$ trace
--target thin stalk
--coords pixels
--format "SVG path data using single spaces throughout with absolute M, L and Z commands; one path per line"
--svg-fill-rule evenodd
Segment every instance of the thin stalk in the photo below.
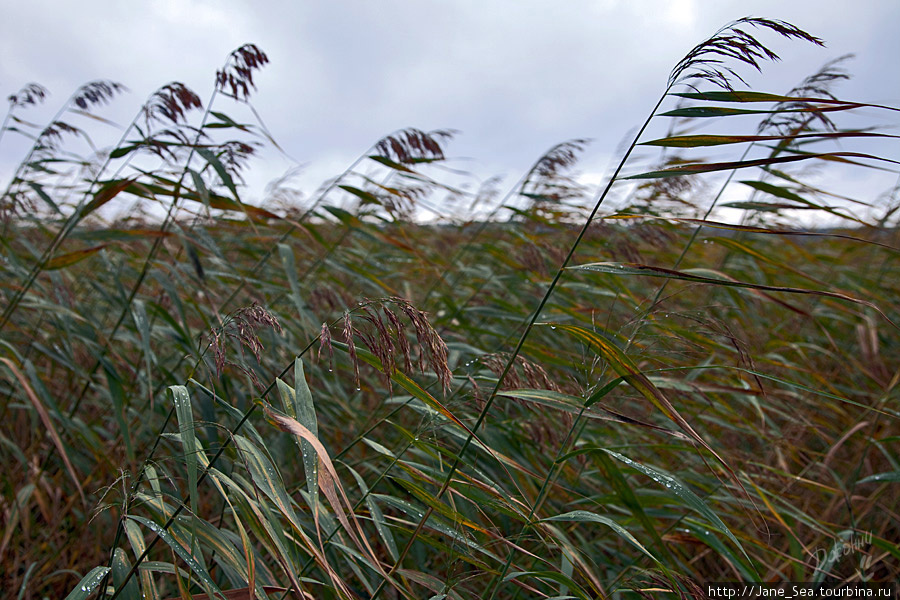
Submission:
M 582 406 L 560 447 L 543 481 L 533 504 L 530 508 L 524 525 L 510 545 L 510 550 L 501 573 L 505 574 L 511 566 L 524 535 L 533 525 L 532 520 L 546 497 L 546 493 L 555 481 L 562 469 L 560 462 L 561 457 L 566 453 L 570 443 L 574 444 L 584 429 L 583 418 L 585 407 Z M 574 434 L 577 428 L 579 433 Z
M 108 352 L 118 330 L 127 317 L 130 307 L 149 271 L 152 262 L 164 238 L 161 236 L 156 238 L 144 264 L 137 281 L 131 290 L 123 308 L 107 339 L 108 341 L 100 351 L 100 357 L 96 360 L 78 397 L 69 412 L 68 418 L 71 419 L 77 411 L 91 386 L 93 376 L 102 363 L 102 359 Z M 178 202 L 180 195 L 181 184 L 187 173 L 188 167 L 194 154 L 194 149 L 192 148 L 173 195 L 173 199 L 160 230 L 166 231 Z M 212 104 L 218 92 L 218 87 L 215 87 L 211 96 L 199 128 L 194 144 L 199 143 L 201 132 L 210 112 Z M 50 450 L 41 462 L 38 472 L 42 472 L 55 449 L 52 445 Z M 31 283 L 36 279 L 38 271 L 34 271 L 29 283 Z M 26 290 L 24 288 L 18 297 L 19 301 Z M 0 323 L 0 328 L 7 322 L 5 320 Z M 112 553 L 109 560 L 112 561 Z M 80 212 L 80 208 L 76 213 Z
M 497 206 L 481 223 L 479 227 L 475 230 L 467 241 L 451 258 L 447 263 L 451 265 L 461 258 L 471 248 L 475 241 L 491 222 L 491 220 L 504 206 L 506 202 L 516 193 L 522 190 L 530 175 L 534 171 L 534 166 L 528 172 L 521 176 L 519 180 L 509 190 L 500 201 Z M 429 288 L 423 300 L 423 305 L 427 306 L 428 301 L 440 283 L 444 279 L 439 277 Z M 459 270 L 457 270 L 457 276 L 449 286 L 452 290 L 458 283 L 462 276 Z
M 173 194 L 172 201 L 167 212 L 160 230 L 166 231 L 175 212 L 180 196 L 182 183 L 188 172 L 190 163 L 195 153 L 195 146 L 199 143 L 203 129 L 211 111 L 213 103 L 219 91 L 219 87 L 217 83 L 213 89 L 196 136 Z M 128 298 L 109 336 L 109 342 L 101 350 L 101 358 L 105 355 L 116 333 L 128 314 L 129 309 L 148 272 L 164 237 L 159 235 L 155 241 L 145 261 L 137 281 L 132 288 Z M 89 389 L 94 374 L 101 364 L 101 360 L 97 359 L 91 371 L 79 397 L 70 411 L 71 419 Z M 140 563 L 143 557 L 156 542 L 160 538 L 157 536 L 146 549 L 144 553 L 131 570 L 125 580 L 127 582 Z M 183 507 L 183 502 L 174 513 L 164 529 L 168 529 Z M 254 405 L 236 427 L 240 428 L 253 411 Z M 110 571 L 105 575 L 101 587 L 104 591 L 104 597 Z M 122 524 L 121 519 L 115 536 L 117 540 L 121 537 Z M 114 556 L 115 545 L 110 552 L 109 566 L 111 567 Z M 215 456 L 217 458 L 224 450 L 227 444 L 223 444 Z M 124 589 L 124 582 L 121 588 L 116 590 L 113 599 Z M 171 419 L 172 411 L 171 409 L 165 423 Z M 204 478 L 208 471 L 204 471 L 203 476 L 198 482 Z M 153 449 L 157 448 L 155 443 Z
M 435 498 L 436 502 L 440 500 L 448 489 L 465 453 L 495 400 L 505 379 L 522 349 L 526 340 L 589 228 L 596 214 L 608 195 L 619 174 L 626 163 L 641 136 L 666 98 L 670 87 L 667 87 L 632 141 L 607 184 L 596 198 L 594 206 L 566 256 L 544 294 L 540 302 L 528 321 L 515 348 L 508 359 L 504 368 L 458 453 L 456 458 Z M 375 600 L 404 559 L 433 511 L 433 507 L 429 506 L 409 541 L 402 551 L 400 558 L 388 574 L 387 578 L 383 579 L 373 594 L 371 600 Z M 508 567 L 495 577 L 489 587 L 490 591 L 489 598 L 493 599 L 500 584 L 507 571 Z
M 374 150 L 375 146 L 373 145 L 364 153 L 358 157 L 336 178 L 329 183 L 326 187 L 316 198 L 310 206 L 279 238 L 275 243 L 271 245 L 264 255 L 259 259 L 250 272 L 255 272 L 265 265 L 274 253 L 279 244 L 287 240 L 306 218 L 314 212 L 332 190 L 364 160 L 368 157 L 370 152 Z M 246 280 L 243 280 L 231 293 L 222 304 L 221 308 L 226 308 L 246 286 Z
M 83 209 L 94 188 L 105 170 L 112 160 L 111 152 L 109 153 L 95 176 L 88 186 L 76 207 L 63 226 L 57 233 L 30 273 L 25 283 L 4 311 L 0 323 L 0 332 L 5 327 L 17 307 L 60 245 L 80 221 Z M 114 147 L 120 148 L 144 111 L 143 106 L 125 130 Z M 122 170 L 128 162 L 128 160 L 117 169 L 114 179 Z M 56 121 L 63 114 L 64 110 L 61 110 L 51 123 Z M 29 155 L 33 153 L 34 147 Z
M 48 126 L 35 138 L 35 142 L 29 150 L 25 157 L 19 164 L 14 174 L 1 197 L 5 199 L 10 195 L 14 185 L 20 180 L 20 176 L 26 168 L 37 149 L 41 138 L 43 134 L 50 127 Z M 80 87 L 74 92 L 73 92 L 59 110 L 49 122 L 51 125 L 57 122 L 68 109 L 72 101 L 82 88 Z
M 1 141 L 3 136 L 8 129 L 8 124 L 12 116 L 13 110 L 15 107 L 15 105 L 11 105 L 5 116 L 3 122 L 1 127 L 0 125 L 0 139 Z
M 157 236 L 149 252 L 136 282 L 132 287 L 124 306 L 108 337 L 108 342 L 101 350 L 101 358 L 105 356 L 119 328 L 126 319 L 131 305 L 142 285 L 163 242 L 164 236 Z M 160 229 L 161 232 L 166 232 L 174 217 L 181 194 L 182 184 L 188 172 L 190 163 L 195 153 L 195 147 L 199 143 L 203 129 L 211 111 L 212 105 L 219 91 L 219 86 L 215 86 L 201 121 L 198 132 L 185 163 L 185 165 L 173 191 L 172 200 Z M 101 364 L 102 360 L 98 359 L 89 373 L 88 379 L 79 396 L 70 411 L 70 419 L 79 407 L 91 385 L 91 379 Z
M 637 325 L 634 333 L 630 336 L 626 345 L 626 350 L 631 346 L 632 342 L 636 337 L 647 317 L 652 311 L 661 297 L 670 280 L 664 279 L 647 308 L 637 321 Z M 698 225 L 693 231 L 671 269 L 677 270 L 683 261 L 703 227 L 703 225 Z M 722 196 L 725 190 L 732 180 L 737 170 L 732 170 L 714 198 L 704 215 L 703 220 L 708 218 Z M 754 144 L 751 144 L 746 148 L 739 161 L 743 161 L 748 155 Z
M 260 404 L 256 402 L 246 410 L 237 424 L 230 430 L 230 434 L 222 443 L 198 478 L 198 485 L 203 482 L 220 457 L 234 440 L 234 436 L 254 413 Z M 307 344 L 280 373 L 277 377 L 272 380 L 259 396 L 260 400 L 264 400 L 276 386 L 277 379 L 284 378 L 294 366 L 294 362 L 303 357 L 321 337 L 317 335 L 310 340 Z M 126 575 L 121 585 L 109 600 L 115 600 L 135 573 L 148 554 L 161 538 L 157 534 L 147 545 L 145 549 L 132 566 Z M 187 498 L 183 498 L 171 516 L 162 527 L 164 531 L 169 528 L 189 503 Z M 343 317 L 331 322 L 330 327 L 336 326 L 343 321 Z M 157 447 L 160 436 L 158 436 L 157 442 L 153 445 L 153 451 Z M 200 358 L 195 364 L 194 370 L 199 366 Z M 171 410 L 168 417 L 171 418 Z
M 239 431 L 256 410 L 259 404 L 255 403 L 247 409 L 240 420 L 231 431 L 231 435 L 225 439 L 198 478 L 198 485 L 204 481 L 212 468 L 226 449 L 230 446 L 235 434 Z M 124 578 L 120 587 L 115 591 L 109 600 L 115 600 L 124 589 L 148 554 L 161 538 L 157 534 L 147 545 L 145 549 L 132 566 Z M 168 530 L 188 504 L 188 500 L 183 498 L 170 517 L 162 527 L 163 531 Z M 260 395 L 261 399 L 265 399 L 277 383 L 274 379 Z M 296 356 L 295 360 L 303 356 L 315 343 L 320 338 L 316 337 Z M 293 367 L 293 360 L 289 365 L 284 368 L 278 378 L 284 377 Z

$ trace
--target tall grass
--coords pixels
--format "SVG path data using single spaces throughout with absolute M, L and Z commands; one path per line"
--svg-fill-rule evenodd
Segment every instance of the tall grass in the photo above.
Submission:
M 46 90 L 32 83 L 13 96 L 0 135 L 25 134 L 34 142 L 3 194 L 0 445 L 4 462 L 0 586 L 19 597 L 192 598 L 332 598 L 701 597 L 708 581 L 895 581 L 900 575 L 895 487 L 900 475 L 897 420 L 896 188 L 881 198 L 847 198 L 822 190 L 804 165 L 840 166 L 896 172 L 897 161 L 865 150 L 866 142 L 894 139 L 880 130 L 842 128 L 841 117 L 862 108 L 887 120 L 896 108 L 839 100 L 832 87 L 847 75 L 834 61 L 784 95 L 741 90 L 741 71 L 777 59 L 762 38 L 777 35 L 819 45 L 821 40 L 785 22 L 747 17 L 724 27 L 681 59 L 609 180 L 595 192 L 578 184 L 572 172 L 588 142 L 564 141 L 539 158 L 503 196 L 470 192 L 442 168 L 455 132 L 406 129 L 381 138 L 302 206 L 245 203 L 240 175 L 273 137 L 253 115 L 254 74 L 269 61 L 262 49 L 247 44 L 226 57 L 207 102 L 176 81 L 148 98 L 118 143 L 93 157 L 72 153 L 68 136 L 88 136 L 78 120 L 94 116 L 125 89 L 116 82 L 93 82 L 77 90 L 45 127 L 32 128 L 20 114 L 46 99 Z M 664 138 L 645 139 L 647 125 L 665 118 L 673 124 Z M 654 166 L 631 154 L 644 147 L 664 149 Z M 416 222 L 420 205 L 445 215 L 439 223 Z M 821 214 L 839 226 L 801 229 L 797 215 L 807 224 Z M 733 133 L 736 118 L 758 120 L 749 133 Z M 442 200 L 471 208 L 476 217 L 440 208 Z M 720 158 L 705 161 L 696 154 L 719 146 Z M 729 133 L 695 133 L 700 123 Z M 737 188 L 748 200 L 724 202 Z M 704 175 L 723 174 L 716 189 Z

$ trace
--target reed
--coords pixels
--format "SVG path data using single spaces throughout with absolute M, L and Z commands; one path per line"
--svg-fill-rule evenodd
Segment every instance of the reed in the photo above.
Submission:
M 782 37 L 821 46 L 821 40 L 782 21 L 746 17 L 725 26 L 680 59 L 609 180 L 593 191 L 573 175 L 588 140 L 563 141 L 533 163 L 504 196 L 471 190 L 448 165 L 453 130 L 404 129 L 384 136 L 301 206 L 247 203 L 241 177 L 262 146 L 276 143 L 262 121 L 242 122 L 228 113 L 254 114 L 255 76 L 269 58 L 252 43 L 236 49 L 215 74 L 207 102 L 177 81 L 161 87 L 140 107 L 121 139 L 105 151 L 82 157 L 68 142 L 95 133 L 78 119 L 102 120 L 102 107 L 125 91 L 117 82 L 97 81 L 77 89 L 45 126 L 31 126 L 21 114 L 47 99 L 47 90 L 33 83 L 11 96 L 0 139 L 25 133 L 34 141 L 1 197 L 4 260 L 0 264 L 0 452 L 3 458 L 0 586 L 20 598 L 336 598 L 703 597 L 706 581 L 896 581 L 900 575 L 900 522 L 894 500 L 900 473 L 896 400 L 898 340 L 897 187 L 876 198 L 838 196 L 807 177 L 804 165 L 897 171 L 897 162 L 866 145 L 897 138 L 884 130 L 843 127 L 844 116 L 861 111 L 887 121 L 897 108 L 839 99 L 834 87 L 848 76 L 844 59 L 830 62 L 786 94 L 746 90 L 740 73 L 778 59 L 764 39 Z M 653 120 L 671 121 L 664 138 L 645 139 Z M 638 147 L 662 152 L 654 165 L 633 156 Z M 442 216 L 436 224 L 417 221 L 420 206 Z M 838 225 L 817 229 L 800 227 L 818 216 Z M 740 118 L 754 124 L 742 134 L 730 124 Z M 698 123 L 729 132 L 697 134 Z M 725 202 L 739 188 L 748 199 Z

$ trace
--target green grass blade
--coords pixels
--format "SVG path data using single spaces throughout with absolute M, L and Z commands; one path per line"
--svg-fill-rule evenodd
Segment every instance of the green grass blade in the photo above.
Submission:
M 714 511 L 686 485 L 674 476 L 660 469 L 633 460 L 619 453 L 607 449 L 603 449 L 608 455 L 648 476 L 654 481 L 664 487 L 667 493 L 673 494 L 682 500 L 689 507 L 705 518 L 713 525 L 725 534 L 741 551 L 749 563 L 750 559 L 740 542 Z
M 79 583 L 65 598 L 65 600 L 85 600 L 91 596 L 96 589 L 104 580 L 110 569 L 109 567 L 96 567 L 83 577 Z
M 130 544 L 135 557 L 140 557 L 146 549 L 146 543 L 138 525 L 133 521 L 125 519 L 123 525 L 125 532 Z M 142 569 L 140 572 L 141 586 L 142 596 L 148 600 L 159 600 L 159 592 L 155 582 L 148 571 Z
M 878 473 L 864 478 L 858 481 L 857 485 L 876 482 L 879 483 L 900 483 L 900 471 L 892 471 L 888 472 Z
M 577 510 L 543 519 L 542 521 L 557 522 L 589 522 L 603 524 L 611 528 L 618 536 L 626 541 L 636 548 L 655 563 L 659 564 L 659 560 L 646 548 L 628 531 L 621 525 L 612 519 L 589 511 L 581 510 Z
M 123 586 L 126 577 L 131 568 L 124 551 L 120 548 L 116 548 L 114 552 L 112 567 L 112 579 L 114 587 L 118 590 L 122 588 L 119 593 L 122 600 L 142 600 L 142 596 L 136 579 L 129 579 Z
M 142 525 L 158 535 L 188 566 L 201 582 L 214 593 L 224 597 L 223 593 L 216 584 L 203 564 L 195 558 L 194 554 L 186 548 L 169 532 L 164 529 L 153 521 L 136 515 L 127 515 L 126 518 L 134 521 Z
M 173 395 L 187 472 L 191 510 L 194 515 L 198 514 L 198 446 L 196 439 L 192 407 L 190 396 L 185 386 L 178 385 L 168 387 Z

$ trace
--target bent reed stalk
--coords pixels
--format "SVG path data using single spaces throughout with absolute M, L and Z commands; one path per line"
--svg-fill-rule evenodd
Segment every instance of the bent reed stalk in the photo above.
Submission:
M 782 21 L 748 18 L 730 23 L 690 51 L 673 69 L 665 89 L 605 183 L 590 195 L 568 175 L 587 141 L 569 140 L 546 151 L 480 222 L 442 211 L 435 193 L 476 205 L 462 174 L 442 169 L 451 132 L 402 129 L 382 138 L 306 202 L 252 206 L 242 199 L 241 172 L 269 133 L 249 99 L 255 73 L 268 59 L 256 46 L 241 46 L 217 73 L 212 96 L 195 127 L 184 114 L 200 105 L 190 91 L 170 84 L 151 97 L 113 150 L 96 157 L 96 167 L 58 180 L 41 168 L 80 168 L 61 142 L 28 154 L 4 200 L 16 236 L 6 239 L 0 291 L 5 298 L 0 451 L 11 467 L 3 479 L 0 584 L 21 594 L 117 599 L 182 597 L 413 598 L 603 597 L 656 590 L 699 599 L 706 580 L 888 580 L 900 572 L 889 509 L 896 468 L 896 313 L 892 232 L 900 198 L 860 199 L 872 214 L 846 214 L 791 166 L 806 161 L 896 169 L 889 160 L 863 151 L 809 152 L 810 144 L 891 141 L 887 133 L 839 128 L 841 113 L 875 105 L 838 100 L 823 86 L 833 69 L 786 95 L 734 90 L 739 66 L 757 69 L 778 57 L 755 37 L 755 30 L 821 45 L 822 41 Z M 766 119 L 754 135 L 693 135 L 696 118 L 712 124 L 739 113 Z M 793 215 L 799 208 L 849 222 L 847 228 L 797 231 Z M 691 149 L 748 145 L 736 162 L 690 159 Z M 670 151 L 657 166 L 628 174 L 641 144 Z M 656 118 L 691 119 L 659 139 L 643 141 Z M 726 182 L 704 203 L 698 175 L 724 172 Z M 256 116 L 252 127 L 223 112 L 221 94 Z M 848 558 L 816 551 L 854 538 L 865 539 Z M 718 204 L 743 208 L 740 226 L 711 215 Z M 17 112 L 39 101 L 38 88 L 24 88 L 10 108 Z M 640 182 L 609 216 L 614 185 Z M 142 215 L 145 202 L 167 202 L 161 225 Z M 740 184 L 752 191 L 747 203 L 720 200 Z M 129 197 L 132 209 L 110 220 L 105 211 Z M 437 225 L 415 222 L 421 206 L 437 212 Z M 732 177 L 739 170 L 762 173 L 759 180 Z

